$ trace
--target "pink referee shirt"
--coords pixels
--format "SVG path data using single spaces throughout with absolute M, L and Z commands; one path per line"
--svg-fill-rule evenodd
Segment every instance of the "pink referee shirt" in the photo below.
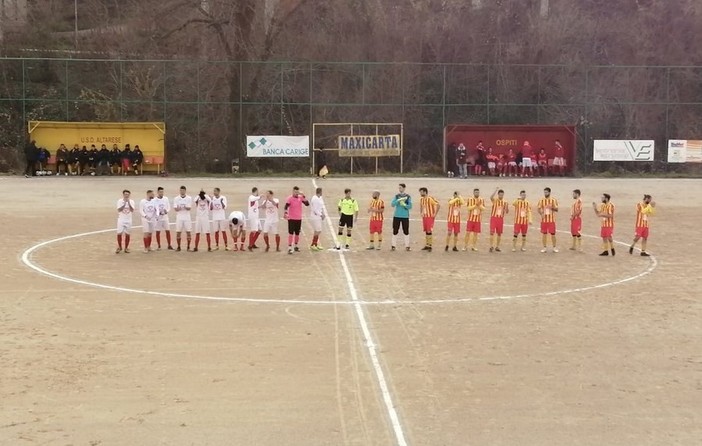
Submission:
M 303 203 L 306 199 L 303 195 L 299 195 L 296 197 L 290 195 L 286 201 L 288 207 L 287 211 L 289 220 L 302 220 L 302 216 L 303 214 L 302 209 Z

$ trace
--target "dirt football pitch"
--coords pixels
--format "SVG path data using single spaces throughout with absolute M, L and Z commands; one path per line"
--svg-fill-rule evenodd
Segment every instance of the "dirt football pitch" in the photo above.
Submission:
M 115 255 L 116 201 L 127 187 L 137 204 L 147 190 L 163 186 L 171 200 L 183 183 L 192 195 L 219 185 L 234 211 L 244 209 L 251 186 L 272 190 L 283 200 L 297 184 L 309 197 L 315 192 L 312 179 L 122 178 L 1 178 L 0 183 L 6 203 L 2 208 L 0 331 L 0 445 L 539 445 L 702 445 L 702 313 L 699 229 L 702 213 L 702 184 L 699 180 L 597 179 L 507 179 L 331 178 L 319 181 L 332 219 L 321 236 L 325 249 L 334 246 L 337 201 L 348 186 L 361 204 L 361 218 L 354 232 L 351 252 L 310 252 L 311 226 L 304 221 L 300 253 L 224 252 L 184 252 L 161 251 L 143 254 L 140 227 L 132 229 L 132 253 Z M 444 252 L 447 200 L 456 189 L 466 198 L 479 186 L 485 199 L 500 185 L 511 202 L 523 188 L 534 205 L 547 185 L 561 204 L 558 223 L 560 253 L 541 254 L 537 215 L 524 252 L 511 252 L 511 214 L 507 221 L 502 253 L 489 253 L 485 217 L 478 252 Z M 634 231 L 635 204 L 648 192 L 657 203 L 648 247 L 653 257 L 629 256 L 627 246 L 618 243 L 616 257 L 600 257 L 599 223 L 590 206 L 606 191 L 616 206 L 615 240 L 629 245 Z M 390 201 L 402 180 L 415 201 L 410 231 L 412 252 L 390 251 Z M 443 203 L 435 229 L 435 252 L 423 252 L 417 189 L 424 185 Z M 373 189 L 379 189 L 387 205 L 383 250 L 370 252 L 366 207 Z M 585 206 L 583 253 L 569 251 L 568 216 L 573 188 L 582 189 Z

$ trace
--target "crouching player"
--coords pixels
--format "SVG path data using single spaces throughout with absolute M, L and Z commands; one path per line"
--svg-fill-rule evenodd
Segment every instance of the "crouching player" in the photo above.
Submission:
M 242 211 L 232 211 L 229 216 L 229 227 L 233 245 L 233 251 L 244 251 L 244 245 L 246 237 L 246 219 Z M 237 248 L 237 240 L 239 240 L 239 248 Z

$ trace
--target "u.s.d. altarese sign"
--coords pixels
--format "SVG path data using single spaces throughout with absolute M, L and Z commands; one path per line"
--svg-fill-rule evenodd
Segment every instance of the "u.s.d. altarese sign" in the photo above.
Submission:
M 402 140 L 400 135 L 396 134 L 388 135 L 343 135 L 338 137 L 339 156 L 352 157 L 369 157 L 392 156 L 400 156 L 402 148 Z

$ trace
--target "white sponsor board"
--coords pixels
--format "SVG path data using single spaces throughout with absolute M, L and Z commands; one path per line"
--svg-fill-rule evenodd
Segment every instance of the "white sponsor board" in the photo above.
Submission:
M 247 157 L 309 157 L 309 136 L 247 136 Z
M 668 140 L 668 163 L 702 163 L 702 140 Z
M 593 161 L 654 161 L 654 150 L 655 144 L 653 140 L 594 140 Z

